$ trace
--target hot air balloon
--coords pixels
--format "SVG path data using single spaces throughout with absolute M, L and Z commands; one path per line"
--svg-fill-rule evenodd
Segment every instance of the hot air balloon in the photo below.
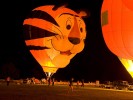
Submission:
M 32 10 L 28 17 L 24 20 L 23 24 L 24 30 L 24 34 L 26 46 L 27 46 L 33 56 L 36 60 L 42 67 L 43 71 L 45 72 L 47 77 L 49 77 L 56 72 L 59 68 L 63 68 L 67 66 L 70 62 L 70 61 L 76 54 L 81 52 L 84 48 L 84 41 L 86 37 L 86 27 L 85 23 L 83 19 L 88 14 L 84 11 L 76 12 L 70 9 L 63 5 L 64 6 L 57 7 L 53 5 L 45 5 L 36 8 Z
M 103 0 L 103 2 L 101 10 L 101 16 L 102 32 L 105 42 L 110 51 L 117 56 L 122 63 L 133 78 L 133 27 L 132 29 L 133 23 L 133 8 L 132 3 L 133 5 L 133 0 Z

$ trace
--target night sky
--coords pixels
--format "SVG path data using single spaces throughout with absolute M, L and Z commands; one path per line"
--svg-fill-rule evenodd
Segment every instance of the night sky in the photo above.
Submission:
M 24 41 L 23 32 L 23 21 L 30 12 L 33 9 L 39 6 L 44 5 L 52 4 L 59 5 L 67 3 L 69 8 L 74 10 L 79 9 L 83 9 L 89 12 L 89 17 L 84 19 L 86 24 L 87 30 L 87 37 L 85 41 L 85 47 L 83 51 L 75 56 L 71 61 L 68 66 L 62 69 L 60 69 L 51 77 L 55 77 L 58 80 L 67 80 L 71 78 L 69 77 L 74 77 L 75 80 L 84 79 L 86 80 L 84 81 L 93 81 L 97 80 L 104 81 L 111 80 L 109 81 L 118 80 L 123 80 L 132 81 L 131 77 L 120 62 L 117 57 L 109 51 L 106 45 L 102 36 L 101 24 L 100 19 L 100 13 L 101 7 L 103 0 L 17 0 L 13 2 L 12 1 L 8 1 L 3 4 L 5 6 L 1 11 L 1 34 L 0 38 L 1 43 L 0 52 L 0 78 L 4 78 L 9 75 L 13 78 L 16 79 L 31 77 L 41 78 L 46 77 L 41 67 L 38 63 L 32 56 L 26 46 Z

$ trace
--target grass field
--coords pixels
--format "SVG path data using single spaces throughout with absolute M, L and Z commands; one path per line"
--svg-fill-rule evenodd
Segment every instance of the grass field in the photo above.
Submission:
M 0 84 L 0 100 L 133 100 L 133 92 L 131 91 L 114 90 L 108 89 L 96 88 L 87 86 L 83 87 L 81 87 L 77 88 L 75 85 L 73 93 L 71 90 L 70 92 L 69 87 L 70 86 L 62 85 L 49 86 L 45 85 L 12 85 L 6 86 L 6 84 Z M 67 91 L 69 90 L 69 92 Z

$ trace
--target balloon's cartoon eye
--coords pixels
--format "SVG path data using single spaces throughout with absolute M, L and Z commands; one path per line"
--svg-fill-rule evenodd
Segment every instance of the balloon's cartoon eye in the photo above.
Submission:
M 70 30 L 72 26 L 72 21 L 71 23 L 70 17 L 66 22 L 66 29 L 69 30 Z
M 71 29 L 71 25 L 67 25 L 66 28 L 66 29 L 70 30 L 68 29 Z
M 78 21 L 80 21 L 79 25 L 79 29 L 81 33 L 84 31 L 83 25 L 81 20 Z
M 83 32 L 83 28 L 81 26 L 80 30 L 81 34 Z

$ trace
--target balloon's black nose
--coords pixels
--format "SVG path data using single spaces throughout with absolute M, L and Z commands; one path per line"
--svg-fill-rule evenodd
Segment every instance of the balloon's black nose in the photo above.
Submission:
M 70 37 L 68 38 L 71 43 L 76 45 L 77 44 L 81 43 L 80 42 L 80 40 L 81 39 L 77 38 Z

